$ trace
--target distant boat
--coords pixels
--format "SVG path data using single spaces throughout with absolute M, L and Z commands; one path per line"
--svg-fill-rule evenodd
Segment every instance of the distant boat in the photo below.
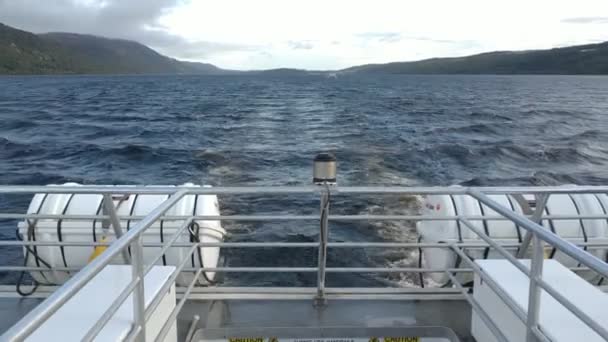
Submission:
M 337 79 L 338 77 L 337 73 L 328 73 L 327 76 L 327 78 L 333 79 Z

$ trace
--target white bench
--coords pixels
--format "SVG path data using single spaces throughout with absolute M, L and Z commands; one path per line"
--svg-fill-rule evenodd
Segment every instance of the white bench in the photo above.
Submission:
M 33 333 L 26 341 L 49 341 L 59 339 L 63 341 L 80 341 L 131 281 L 131 266 L 125 265 L 108 265 Z M 176 304 L 175 285 L 171 286 L 168 292 L 160 293 L 161 288 L 166 284 L 175 267 L 171 266 L 154 266 L 145 277 L 145 303 L 146 309 L 157 296 L 163 297 L 146 325 L 146 340 L 154 341 Z M 131 294 L 120 307 L 96 337 L 95 341 L 123 341 L 131 330 L 133 325 L 133 302 Z M 174 321 L 173 326 L 167 335 L 165 341 L 177 341 L 177 329 Z
M 554 260 L 544 260 L 542 278 L 557 291 L 590 317 L 601 326 L 608 327 L 608 295 L 581 278 L 561 264 Z M 604 341 L 601 337 L 577 317 L 546 292 L 542 291 L 540 300 L 539 321 L 540 330 L 553 342 L 562 342 L 583 341 L 587 342 Z M 491 288 L 476 273 L 474 283 L 474 297 L 495 324 L 502 332 L 509 341 L 518 342 L 526 340 L 526 327 Z M 490 278 L 496 282 L 523 311 L 527 313 L 529 286 L 529 278 L 520 271 L 507 260 L 477 260 L 475 261 Z M 498 341 L 479 316 L 474 312 L 472 318 L 472 334 L 479 342 Z M 530 260 L 520 260 L 523 264 L 529 267 Z

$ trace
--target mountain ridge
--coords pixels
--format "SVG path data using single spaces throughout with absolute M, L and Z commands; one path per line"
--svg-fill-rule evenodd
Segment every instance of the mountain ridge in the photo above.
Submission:
M 569 74 L 602 75 L 608 74 L 608 42 L 540 50 L 486 52 L 470 56 L 434 58 L 417 61 L 359 65 L 339 70 L 325 71 L 318 71 L 288 68 L 242 71 L 221 69 L 213 64 L 183 61 L 165 56 L 150 48 L 135 41 L 82 34 L 59 32 L 36 34 L 14 28 L 0 23 L 0 74 L 201 74 L 210 75 L 233 74 L 254 74 L 280 76 L 334 74 L 338 75 L 357 74 Z

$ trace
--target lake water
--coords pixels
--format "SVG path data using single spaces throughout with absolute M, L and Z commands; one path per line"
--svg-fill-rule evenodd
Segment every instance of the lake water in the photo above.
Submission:
M 548 76 L 353 76 L 328 79 L 322 76 L 281 77 L 232 75 L 228 76 L 80 76 L 0 77 L 0 184 L 46 184 L 72 181 L 89 184 L 180 184 L 186 182 L 219 185 L 301 185 L 311 183 L 311 159 L 320 151 L 334 151 L 339 161 L 339 184 L 344 185 L 503 185 L 608 184 L 608 77 Z M 226 224 L 230 241 L 317 241 L 318 223 L 287 222 L 244 224 Z M 223 214 L 301 213 L 318 213 L 318 199 L 294 196 L 273 198 L 227 196 L 220 198 Z M 338 241 L 407 241 L 417 238 L 411 223 L 332 223 L 331 239 Z M 252 249 L 224 251 L 229 265 L 290 266 L 315 266 L 316 250 Z M 330 266 L 404 266 L 417 264 L 417 250 L 366 250 L 332 250 L 329 257 Z M 415 213 L 417 198 L 336 198 L 331 213 Z M 252 285 L 314 285 L 313 274 L 268 275 L 260 274 L 229 274 L 225 282 Z M 333 286 L 416 282 L 402 275 L 331 275 L 327 281 Z M 0 196 L 0 210 L 25 210 L 28 198 L 12 199 Z M 0 236 L 13 239 L 15 221 L 3 221 Z M 3 248 L 2 256 L 19 263 L 20 249 Z

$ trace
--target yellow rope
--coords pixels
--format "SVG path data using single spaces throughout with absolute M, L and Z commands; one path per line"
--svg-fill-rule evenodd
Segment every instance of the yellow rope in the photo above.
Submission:
M 106 250 L 108 246 L 102 245 L 104 246 L 95 246 L 94 250 L 90 257 L 89 258 L 88 262 L 90 262 L 100 255 L 101 254 Z M 100 242 L 104 243 L 107 242 L 107 237 L 105 236 L 103 236 Z

